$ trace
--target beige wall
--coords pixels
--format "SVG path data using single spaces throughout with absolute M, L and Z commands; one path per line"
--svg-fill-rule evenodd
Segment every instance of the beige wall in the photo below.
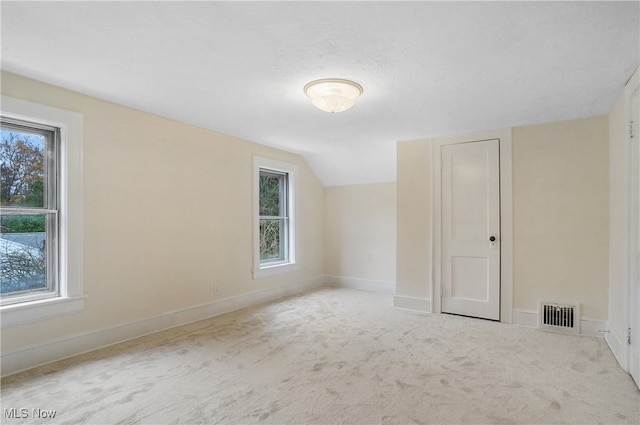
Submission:
M 609 236 L 608 231 L 609 174 L 608 161 L 608 117 L 603 116 L 591 118 L 513 128 L 514 272 L 514 309 L 537 311 L 537 299 L 580 302 L 582 317 L 603 320 L 607 318 Z
M 184 124 L 6 73 L 2 73 L 2 94 L 84 114 L 84 286 L 87 298 L 84 312 L 2 329 L 2 351 L 108 328 L 223 299 L 323 276 L 324 188 L 299 156 Z M 299 271 L 257 280 L 252 280 L 252 167 L 254 154 L 299 165 L 297 224 Z M 221 293 L 214 298 L 213 285 L 220 285 Z
M 512 135 L 513 150 L 514 292 L 514 309 L 536 312 L 539 299 L 581 302 L 583 317 L 600 320 L 607 319 L 608 269 L 608 196 L 608 118 L 604 116 L 584 119 L 514 128 Z M 397 294 L 409 298 L 429 298 L 431 293 L 431 208 L 430 204 L 431 176 L 430 141 L 426 139 L 398 143 L 398 188 Z
M 431 245 L 431 145 L 427 140 L 397 142 L 397 247 L 396 266 L 397 270 L 396 285 L 396 295 L 422 299 L 431 299 L 432 273 L 431 260 L 432 256 Z
M 325 188 L 325 274 L 329 276 L 391 282 L 396 280 L 396 183 L 391 183 L 372 184 L 329 187 Z

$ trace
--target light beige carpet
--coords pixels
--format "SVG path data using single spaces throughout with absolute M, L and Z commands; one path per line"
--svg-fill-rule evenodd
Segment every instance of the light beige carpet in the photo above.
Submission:
M 603 339 L 562 335 L 486 321 L 446 315 L 424 315 L 392 308 L 390 295 L 346 289 L 324 288 L 166 331 L 9 377 L 2 381 L 2 423 L 121 424 L 227 424 L 260 423 L 284 424 L 537 423 L 553 424 L 566 423 L 640 423 L 640 394 L 629 376 L 620 369 Z M 56 410 L 55 419 L 6 419 L 5 411 L 12 408 Z

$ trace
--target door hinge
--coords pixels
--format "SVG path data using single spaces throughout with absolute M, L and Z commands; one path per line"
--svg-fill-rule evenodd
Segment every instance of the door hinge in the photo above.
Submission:
M 631 343 L 631 328 L 628 328 L 627 333 L 627 344 L 630 345 Z
M 634 122 L 633 120 L 629 122 L 629 138 L 632 139 L 634 138 L 634 128 L 633 126 Z

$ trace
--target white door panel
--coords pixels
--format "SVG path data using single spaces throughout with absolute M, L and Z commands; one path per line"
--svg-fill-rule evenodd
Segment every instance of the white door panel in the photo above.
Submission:
M 441 147 L 442 171 L 442 311 L 446 312 L 496 320 L 500 319 L 500 246 L 499 235 L 500 231 L 499 164 L 499 140 L 491 140 L 449 145 Z M 489 237 L 494 237 L 495 241 L 491 242 Z
M 489 265 L 486 258 L 460 256 L 452 257 L 451 266 L 451 297 L 467 299 L 468 300 L 486 302 L 489 300 L 489 290 L 488 285 L 484 284 L 487 280 Z

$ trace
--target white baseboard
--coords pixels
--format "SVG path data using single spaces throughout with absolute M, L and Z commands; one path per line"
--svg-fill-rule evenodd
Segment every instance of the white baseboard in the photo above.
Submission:
M 512 314 L 512 324 L 528 327 L 537 328 L 538 326 L 538 312 L 534 311 L 529 311 L 513 309 Z
M 391 281 L 383 281 L 348 277 L 336 276 L 325 276 L 325 283 L 329 285 L 337 286 L 370 291 L 386 293 L 391 294 L 395 293 L 395 282 Z
M 587 336 L 593 336 L 604 337 L 608 328 L 607 322 L 601 320 L 587 319 L 583 317 L 580 322 L 580 334 Z
M 410 297 L 408 296 L 395 295 L 393 302 L 394 307 L 404 309 L 417 311 L 421 312 L 432 313 L 432 308 L 431 299 L 427 298 Z
M 164 313 L 158 316 L 99 330 L 74 335 L 55 340 L 3 352 L 1 358 L 1 376 L 6 376 L 41 365 L 91 351 L 128 340 L 236 310 L 285 296 L 290 295 L 323 285 L 326 280 L 321 276 L 303 281 L 225 299 L 177 311 Z
M 626 342 L 626 338 L 619 334 L 614 327 L 608 324 L 608 330 L 610 331 L 605 334 L 605 340 L 610 348 L 615 357 L 622 369 L 628 373 L 629 369 L 628 344 Z
M 608 327 L 606 321 L 589 319 L 583 317 L 580 321 L 580 335 L 589 336 L 596 336 L 603 337 Z M 539 320 L 539 315 L 537 311 L 525 310 L 521 310 L 513 309 L 513 324 L 533 328 L 538 328 Z

